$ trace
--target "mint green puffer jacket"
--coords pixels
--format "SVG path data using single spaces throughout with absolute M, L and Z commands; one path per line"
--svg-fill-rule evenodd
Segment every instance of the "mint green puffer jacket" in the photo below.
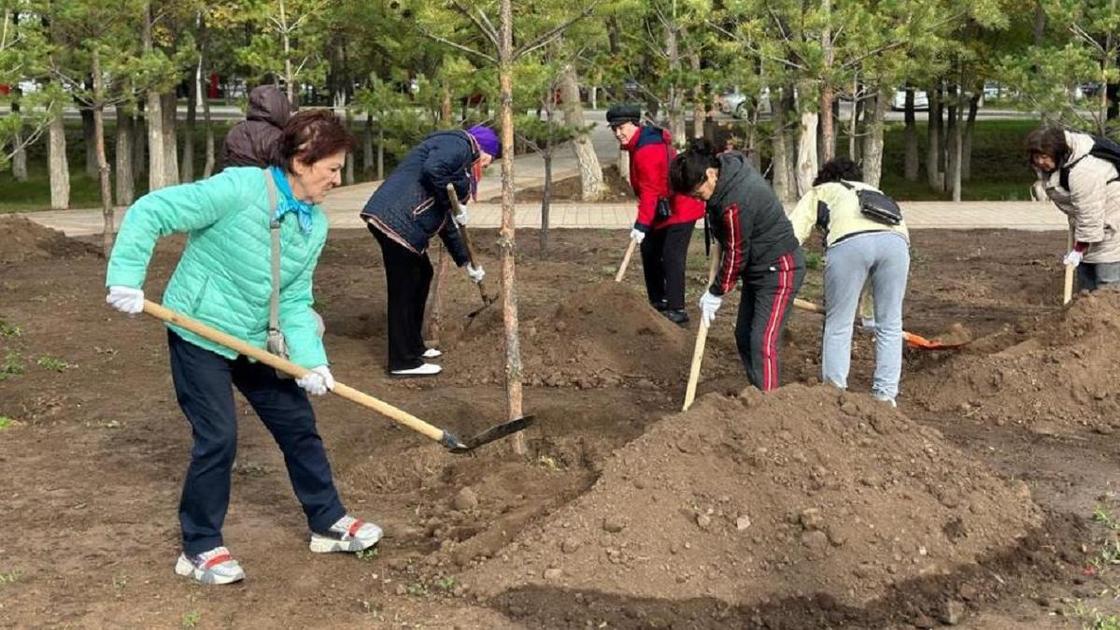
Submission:
M 163 305 L 258 347 L 265 348 L 271 290 L 271 259 L 270 210 L 264 170 L 255 167 L 230 168 L 206 180 L 157 190 L 141 197 L 127 210 L 108 264 L 106 284 L 142 288 L 155 243 L 159 238 L 179 231 L 190 234 L 180 260 L 163 294 Z M 318 332 L 318 319 L 312 310 L 312 276 L 327 235 L 328 226 L 325 214 L 315 206 L 311 234 L 300 233 L 297 217 L 290 213 L 281 220 L 281 270 L 279 318 L 292 361 L 308 369 L 327 364 L 326 352 Z M 233 360 L 238 353 L 177 327 L 170 326 L 183 339 Z

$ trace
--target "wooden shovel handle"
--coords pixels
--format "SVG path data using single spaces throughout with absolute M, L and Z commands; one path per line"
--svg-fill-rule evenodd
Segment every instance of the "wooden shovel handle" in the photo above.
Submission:
M 465 225 L 459 225 L 458 229 L 467 252 L 468 262 L 471 266 L 477 268 L 475 261 L 475 255 L 472 243 Z M 450 203 L 453 210 L 456 214 L 462 211 L 462 205 L 455 190 L 454 185 L 449 183 L 446 188 Z M 484 286 L 484 280 L 475 284 L 477 284 L 482 301 L 486 306 L 494 300 L 489 298 Z
M 637 244 L 637 241 L 631 239 L 615 277 L 615 282 L 621 282 L 625 275 L 628 266 Z
M 1072 298 L 1075 267 L 1071 265 L 1064 265 L 1063 305 L 1071 303 Z M 1067 237 L 1067 252 L 1071 251 L 1074 246 L 1074 238 L 1073 231 L 1071 228 Z
M 309 370 L 280 357 L 162 306 L 146 299 L 144 305 L 144 312 L 160 320 L 190 331 L 204 338 L 236 351 L 295 378 L 301 378 L 308 374 Z M 410 414 L 378 399 L 336 381 L 335 386 L 330 390 L 335 394 L 379 413 L 435 441 L 442 442 L 445 436 L 445 431 L 429 424 Z
M 694 400 L 699 377 L 709 326 L 704 321 L 702 312 L 698 329 L 690 369 L 682 410 L 687 412 Z M 718 269 L 721 253 L 718 245 L 712 249 L 712 258 L 710 263 L 707 287 L 713 283 Z

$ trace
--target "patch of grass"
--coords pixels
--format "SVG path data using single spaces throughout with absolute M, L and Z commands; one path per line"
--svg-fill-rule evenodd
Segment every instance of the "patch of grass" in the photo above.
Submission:
M 61 373 L 70 368 L 77 367 L 59 358 L 48 355 L 42 355 L 37 361 L 37 365 L 48 370 Z
M 197 628 L 201 620 L 201 614 L 197 611 L 193 610 L 183 614 L 180 626 L 185 629 Z
M 379 549 L 376 545 L 369 548 L 355 552 L 355 556 L 359 559 L 364 561 L 368 561 L 378 557 L 379 555 Z
M 11 571 L 7 572 L 0 572 L 0 586 L 13 583 L 17 581 L 21 577 L 21 573 L 18 571 Z
M 22 375 L 25 371 L 25 366 L 23 362 L 23 358 L 20 353 L 13 351 L 8 351 L 3 362 L 0 365 L 0 382 L 15 376 Z
M 426 597 L 430 595 L 430 592 L 426 585 L 420 582 L 415 582 L 408 585 L 406 589 L 407 594 L 419 597 Z
M 9 324 L 3 320 L 0 320 L 0 337 L 7 338 L 18 337 L 22 335 L 22 330 L 17 326 Z
M 806 251 L 804 254 L 806 266 L 807 269 L 812 270 L 817 270 L 823 268 L 824 260 L 822 254 L 812 251 Z
M 454 577 L 450 576 L 446 576 L 436 581 L 435 585 L 440 589 L 446 592 L 450 592 L 454 590 L 458 583 Z
M 0 430 L 4 430 L 9 428 L 13 425 L 13 420 L 6 416 L 0 416 Z

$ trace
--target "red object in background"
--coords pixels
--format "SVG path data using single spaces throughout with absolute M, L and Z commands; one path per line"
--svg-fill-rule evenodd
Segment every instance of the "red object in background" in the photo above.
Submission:
M 6 95 L 10 94 L 11 90 L 11 86 L 7 84 L 0 84 L 0 95 Z
M 207 98 L 214 99 L 219 98 L 219 77 L 217 73 L 212 72 L 209 77 L 209 84 L 207 90 Z

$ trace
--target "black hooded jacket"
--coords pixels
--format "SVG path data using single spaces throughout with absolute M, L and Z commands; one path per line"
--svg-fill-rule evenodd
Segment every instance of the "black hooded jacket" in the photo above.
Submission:
M 223 144 L 221 163 L 223 167 L 240 166 L 255 166 L 264 168 L 276 161 L 283 127 L 289 119 L 291 112 L 290 104 L 284 92 L 272 85 L 265 85 L 254 88 L 250 93 L 247 119 L 236 124 L 227 135 Z

